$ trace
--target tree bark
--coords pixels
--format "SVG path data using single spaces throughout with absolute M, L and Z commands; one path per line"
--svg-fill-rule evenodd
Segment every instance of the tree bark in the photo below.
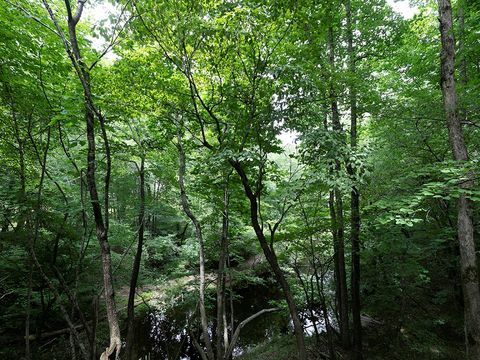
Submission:
M 139 224 L 137 248 L 135 256 L 130 284 L 129 295 L 127 309 L 127 327 L 126 350 L 126 360 L 134 360 L 133 354 L 134 336 L 134 305 L 135 295 L 139 273 L 144 240 L 145 212 L 145 157 L 142 153 L 139 169 L 138 167 L 139 177 L 139 195 L 140 201 L 138 219 Z
M 460 193 L 458 204 L 458 215 L 457 226 L 463 291 L 467 357 L 469 360 L 480 359 L 480 292 L 478 280 L 478 272 L 475 248 L 472 214 L 472 205 L 470 199 L 464 194 L 475 186 L 471 173 L 466 174 L 467 180 L 459 183 Z M 468 153 L 460 120 L 458 115 L 456 86 L 455 81 L 455 44 L 452 20 L 452 9 L 450 0 L 438 0 L 441 42 L 442 46 L 441 57 L 441 84 L 446 121 L 454 159 L 460 164 L 468 161 Z
M 289 285 L 282 270 L 279 265 L 274 249 L 270 247 L 261 228 L 258 217 L 258 204 L 256 195 L 253 191 L 246 174 L 240 162 L 234 160 L 230 160 L 230 163 L 239 175 L 246 194 L 250 204 L 250 216 L 252 225 L 266 258 L 269 263 L 278 283 L 282 289 L 286 300 L 293 323 L 297 346 L 298 356 L 298 360 L 306 360 L 307 357 L 303 333 L 303 327 L 299 317 L 296 305 Z

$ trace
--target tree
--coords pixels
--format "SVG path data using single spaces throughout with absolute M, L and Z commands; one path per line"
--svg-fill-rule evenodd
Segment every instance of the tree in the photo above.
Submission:
M 458 203 L 457 227 L 460 252 L 460 260 L 465 313 L 465 337 L 468 359 L 476 359 L 480 357 L 480 290 L 478 280 L 478 271 L 475 247 L 472 214 L 472 206 L 471 201 L 468 197 L 468 191 L 474 187 L 474 181 L 471 173 L 466 173 L 459 184 L 460 192 Z M 453 32 L 452 7 L 450 0 L 438 0 L 438 6 L 442 47 L 441 58 L 441 82 L 445 114 L 451 147 L 455 161 L 461 164 L 468 160 L 468 151 L 465 143 L 463 131 L 458 112 L 455 78 L 455 42 Z
M 63 43 L 77 75 L 83 87 L 88 148 L 87 161 L 87 180 L 90 197 L 95 220 L 97 237 L 100 245 L 102 258 L 105 296 L 110 333 L 110 345 L 101 355 L 101 359 L 119 358 L 121 350 L 121 337 L 115 298 L 112 270 L 110 247 L 108 240 L 109 214 L 109 192 L 111 165 L 111 155 L 105 125 L 105 118 L 95 105 L 91 90 L 90 77 L 90 70 L 82 57 L 76 32 L 76 27 L 81 17 L 86 0 L 79 0 L 74 14 L 69 0 L 65 1 L 69 40 L 65 36 L 55 15 L 48 2 L 44 0 L 43 3 Z M 95 123 L 96 117 L 99 121 L 105 149 L 107 168 L 104 180 L 104 214 L 102 214 L 95 173 L 96 168 Z
M 351 209 L 350 230 L 351 252 L 351 284 L 353 331 L 353 358 L 357 360 L 362 360 L 362 336 L 361 313 L 360 284 L 360 195 L 358 185 L 353 184 L 351 192 Z M 356 74 L 356 56 L 353 43 L 354 20 L 352 16 L 351 0 L 346 0 L 345 4 L 347 35 L 347 46 L 349 70 L 353 78 Z M 353 151 L 357 150 L 357 92 L 354 81 L 350 83 L 349 89 L 350 115 L 350 145 Z M 355 182 L 356 169 L 348 162 L 347 167 L 348 174 L 353 177 L 353 182 Z

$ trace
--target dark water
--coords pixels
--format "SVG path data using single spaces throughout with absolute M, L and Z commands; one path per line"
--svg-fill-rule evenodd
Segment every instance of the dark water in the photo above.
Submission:
M 197 330 L 199 325 L 193 322 L 198 320 L 193 306 L 186 304 L 180 304 L 165 312 L 155 311 L 146 312 L 138 315 L 136 325 L 136 351 L 138 359 L 165 360 L 201 360 L 191 341 L 188 329 L 190 323 L 190 329 Z M 269 340 L 278 335 L 291 332 L 291 326 L 288 313 L 280 311 L 262 315 L 249 323 L 241 330 L 240 337 L 234 350 L 234 356 L 238 356 L 251 347 Z M 240 289 L 235 289 L 236 297 L 233 302 L 235 325 L 262 309 L 274 307 L 269 301 L 281 299 L 281 294 L 275 285 L 267 282 L 266 284 L 252 284 Z M 312 335 L 314 331 L 312 324 L 308 317 L 309 312 L 301 313 L 304 320 L 306 335 Z M 215 330 L 215 309 L 209 309 L 209 326 L 210 336 Z M 324 331 L 324 325 L 320 320 L 317 326 L 319 334 Z M 230 314 L 227 310 L 227 322 L 230 323 Z M 229 304 L 227 300 L 227 308 L 229 311 Z
M 189 318 L 199 318 L 193 313 L 195 309 L 187 304 L 180 304 L 165 312 L 155 311 L 148 312 L 138 315 L 136 323 L 136 351 L 139 358 L 146 358 L 154 360 L 199 360 L 200 358 L 191 341 L 188 326 Z M 248 348 L 272 338 L 274 336 L 289 331 L 289 318 L 284 312 L 276 312 L 263 315 L 247 324 L 242 330 L 234 354 L 238 355 Z M 271 307 L 270 300 L 279 300 L 281 295 L 272 284 L 257 284 L 235 290 L 236 295 L 233 303 L 235 326 L 240 322 L 260 310 Z M 209 309 L 209 329 L 212 334 L 215 330 L 215 309 Z M 229 303 L 227 297 L 227 322 L 230 322 Z M 197 330 L 198 326 L 190 320 L 190 329 Z

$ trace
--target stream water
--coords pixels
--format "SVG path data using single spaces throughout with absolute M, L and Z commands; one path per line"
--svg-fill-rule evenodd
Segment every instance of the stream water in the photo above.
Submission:
M 194 310 L 184 305 L 180 304 L 165 312 L 153 311 L 138 314 L 136 322 L 136 353 L 138 359 L 161 360 L 201 360 L 191 341 L 188 331 L 188 319 Z M 292 327 L 288 315 L 283 312 L 273 312 L 261 316 L 248 323 L 242 330 L 234 351 L 234 357 L 239 356 L 249 348 L 269 340 L 275 336 L 290 333 Z M 260 310 L 271 307 L 270 301 L 281 299 L 281 294 L 275 286 L 263 284 L 254 284 L 247 287 L 235 290 L 237 295 L 233 302 L 235 325 Z M 306 334 L 313 335 L 314 331 L 312 323 L 308 318 L 308 313 L 302 313 Z M 208 329 L 211 333 L 215 331 L 214 324 L 215 320 L 214 315 L 215 309 L 211 309 L 209 316 L 211 322 Z M 317 324 L 317 329 L 319 333 L 326 330 L 321 317 L 317 315 L 320 320 Z

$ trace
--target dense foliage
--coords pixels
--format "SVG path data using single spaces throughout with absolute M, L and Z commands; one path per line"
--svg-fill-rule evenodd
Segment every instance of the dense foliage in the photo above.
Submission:
M 0 0 L 0 358 L 11 359 L 143 358 L 220 360 L 235 357 L 250 359 L 336 358 L 369 359 L 474 359 L 477 343 L 468 280 L 478 289 L 477 267 L 466 266 L 463 218 L 470 219 L 477 248 L 480 235 L 480 107 L 480 5 L 470 0 L 453 1 L 453 30 L 443 28 L 450 0 L 414 0 L 416 14 L 408 20 L 395 12 L 386 0 L 258 1 L 179 0 L 59 1 Z M 457 102 L 454 111 L 448 107 L 448 35 L 455 34 L 453 59 Z M 455 120 L 464 136 L 468 158 L 458 158 L 452 128 Z M 150 315 L 157 327 L 141 332 Z M 111 16 L 99 18 L 99 10 L 111 9 Z M 267 320 L 249 328 L 247 324 L 267 316 Z M 258 346 L 257 331 L 268 340 Z M 159 346 L 146 349 L 143 338 Z M 176 325 L 182 330 L 177 337 L 170 335 Z

